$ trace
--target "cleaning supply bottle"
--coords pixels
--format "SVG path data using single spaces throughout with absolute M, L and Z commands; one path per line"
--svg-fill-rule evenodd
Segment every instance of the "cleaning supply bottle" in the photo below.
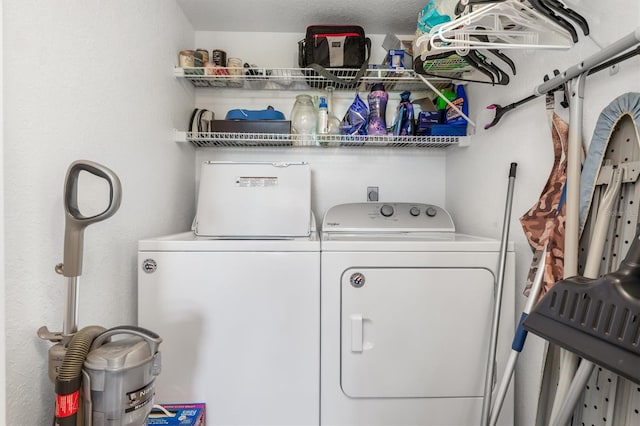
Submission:
M 441 124 L 446 124 L 446 113 L 448 106 L 447 102 L 439 95 L 435 103 L 436 104 L 436 108 L 440 115 L 439 122 Z M 452 102 L 456 99 L 457 95 L 456 94 L 451 87 L 445 87 L 441 92 L 444 97 L 448 100 Z
M 401 99 L 398 105 L 397 110 L 396 120 L 393 127 L 393 136 L 410 136 L 414 135 L 414 129 L 415 123 L 413 105 L 410 100 L 411 92 L 405 91 L 400 94 Z
M 458 85 L 456 89 L 456 97 L 451 101 L 464 115 L 468 116 L 468 103 L 466 93 L 463 85 Z M 454 125 L 466 125 L 467 123 L 466 119 L 457 111 L 449 105 L 446 106 L 445 120 L 445 124 Z
M 369 111 L 369 115 L 367 131 L 368 135 L 387 135 L 386 122 L 386 107 L 388 99 L 388 94 L 381 83 L 377 83 L 372 88 L 368 95 Z
M 329 115 L 327 102 L 325 97 L 320 97 L 320 102 L 318 108 L 317 131 L 318 134 L 329 134 Z

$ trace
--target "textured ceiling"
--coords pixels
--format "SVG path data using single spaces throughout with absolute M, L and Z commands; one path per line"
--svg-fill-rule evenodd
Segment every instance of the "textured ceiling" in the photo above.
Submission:
M 264 32 L 290 32 L 303 33 L 309 24 L 355 24 L 363 26 L 367 34 L 383 34 L 390 33 L 407 35 L 415 32 L 418 13 L 429 0 L 319 0 L 315 1 L 303 0 L 177 0 L 196 31 L 241 31 Z

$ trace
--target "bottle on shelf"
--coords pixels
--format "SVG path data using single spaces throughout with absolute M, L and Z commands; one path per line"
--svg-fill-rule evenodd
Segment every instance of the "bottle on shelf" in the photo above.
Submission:
M 387 135 L 386 120 L 386 107 L 388 99 L 388 94 L 381 83 L 379 83 L 374 85 L 368 95 L 369 111 L 369 115 L 367 131 L 368 135 Z
M 292 133 L 297 136 L 298 144 L 301 145 L 313 144 L 313 135 L 315 135 L 317 131 L 317 112 L 314 106 L 311 95 L 301 94 L 296 96 L 296 98 L 291 115 L 291 123 Z
M 414 114 L 413 105 L 410 100 L 411 92 L 405 91 L 400 94 L 401 99 L 398 105 L 397 110 L 396 119 L 393 126 L 393 136 L 410 136 L 414 135 Z
M 334 90 L 335 90 L 333 86 L 329 86 L 325 88 L 327 93 L 328 117 L 328 134 L 339 134 L 340 130 L 340 120 L 334 113 L 333 94 Z
M 440 124 L 446 124 L 446 112 L 448 105 L 446 101 L 442 97 L 438 97 L 436 101 L 436 107 L 438 111 L 440 116 L 439 121 Z M 450 87 L 445 87 L 442 91 L 442 95 L 450 101 L 454 101 L 456 98 L 456 92 Z
M 327 102 L 325 97 L 320 97 L 320 101 L 318 109 L 317 132 L 319 134 L 329 134 L 329 114 Z

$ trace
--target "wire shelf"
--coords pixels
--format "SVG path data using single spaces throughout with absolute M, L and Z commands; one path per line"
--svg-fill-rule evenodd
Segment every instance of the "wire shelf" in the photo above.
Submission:
M 418 77 L 412 69 L 372 68 L 367 70 L 358 83 L 336 83 L 317 74 L 314 70 L 306 68 L 244 68 L 222 67 L 198 68 L 183 68 L 175 67 L 174 72 L 176 77 L 186 78 L 196 87 L 230 88 L 256 90 L 307 90 L 311 88 L 321 89 L 332 87 L 337 90 L 353 90 L 368 91 L 375 83 L 382 83 L 387 91 L 411 91 L 416 92 L 430 90 Z M 357 69 L 328 69 L 334 76 L 347 80 L 352 79 L 358 71 Z M 428 79 L 438 89 L 448 86 L 452 78 L 448 76 L 442 76 Z
M 258 133 L 194 132 L 178 132 L 184 134 L 184 137 L 176 136 L 179 141 L 188 142 L 197 147 L 367 147 L 422 148 L 444 148 L 454 145 L 459 145 L 465 137 L 457 136 L 406 136 L 342 135 L 306 135 Z

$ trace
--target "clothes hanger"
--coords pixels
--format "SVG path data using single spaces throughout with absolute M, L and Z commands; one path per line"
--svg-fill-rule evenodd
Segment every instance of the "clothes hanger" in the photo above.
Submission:
M 589 35 L 590 30 L 588 23 L 585 18 L 573 10 L 564 6 L 560 1 L 556 0 L 541 0 L 549 8 L 556 12 L 566 16 L 576 22 L 582 31 L 585 36 Z
M 464 58 L 469 62 L 474 62 L 476 65 L 476 69 L 482 68 L 493 75 L 492 82 L 499 85 L 508 85 L 510 81 L 508 74 L 490 60 L 488 56 L 482 52 L 473 49 L 468 51 Z
M 548 17 L 550 19 L 556 22 L 556 24 L 566 30 L 570 34 L 572 39 L 574 43 L 578 42 L 578 36 L 576 31 L 572 24 L 561 17 L 555 14 L 551 8 L 542 0 L 528 0 L 532 7 Z
M 502 2 L 506 0 L 461 0 L 456 4 L 455 10 L 456 16 L 461 16 L 466 10 L 474 5 L 480 4 L 495 3 Z
M 485 75 L 489 77 L 492 85 L 496 85 L 496 77 L 498 73 L 494 70 L 484 64 L 482 60 L 477 57 L 475 51 L 470 50 L 463 57 L 472 67 L 480 72 Z
M 582 30 L 585 36 L 589 34 L 589 25 L 585 18 L 573 10 L 567 7 L 558 0 L 535 0 L 529 2 L 530 4 L 553 20 L 558 20 L 558 23 L 566 29 L 572 34 L 576 31 L 572 29 L 571 24 L 554 14 L 554 12 L 567 17 L 575 21 Z M 504 0 L 460 0 L 457 4 L 455 10 L 456 15 L 459 16 L 463 14 L 467 8 L 471 7 L 478 4 L 496 3 L 506 1 Z M 573 42 L 577 42 L 577 38 Z
M 460 55 L 454 51 L 445 51 L 431 54 L 424 58 L 417 56 L 414 62 L 414 70 L 419 74 L 434 77 L 444 77 L 451 78 L 455 80 L 472 82 L 495 85 L 495 80 L 496 76 L 489 70 L 482 66 L 477 59 L 469 57 L 465 55 Z M 439 72 L 429 71 L 425 70 L 425 62 L 434 61 L 445 60 L 453 56 L 459 56 L 464 62 L 477 71 L 488 77 L 489 81 L 473 79 L 464 79 L 457 76 L 453 76 L 449 75 L 452 71 L 455 72 L 455 70 L 440 70 Z
M 508 65 L 515 76 L 515 65 L 512 60 L 497 49 L 492 49 L 488 51 L 479 51 L 471 49 L 463 52 L 456 51 L 441 52 L 430 55 L 426 59 L 416 58 L 414 69 L 415 68 L 419 74 L 438 76 L 438 74 L 426 72 L 424 69 L 424 62 L 447 58 L 456 55 L 460 56 L 467 64 L 479 72 L 488 77 L 489 81 L 467 80 L 460 77 L 459 81 L 470 81 L 496 85 L 507 85 L 510 81 L 510 76 L 495 63 L 488 54 L 494 55 Z
M 490 48 L 565 49 L 571 47 L 574 43 L 572 34 L 564 28 L 558 25 L 558 21 L 517 0 L 505 0 L 481 6 L 451 21 L 434 26 L 430 32 L 419 37 L 416 41 L 417 48 L 421 50 L 422 54 L 429 50 L 452 50 L 468 48 Z M 488 37 L 488 41 L 475 40 L 471 39 L 472 34 Z
M 516 69 L 515 64 L 507 55 L 503 53 L 498 49 L 487 49 L 490 53 L 494 55 L 502 61 L 506 63 L 509 67 L 511 70 L 513 75 L 516 75 Z M 489 42 L 489 41 L 488 37 L 484 36 L 475 36 L 482 41 Z

